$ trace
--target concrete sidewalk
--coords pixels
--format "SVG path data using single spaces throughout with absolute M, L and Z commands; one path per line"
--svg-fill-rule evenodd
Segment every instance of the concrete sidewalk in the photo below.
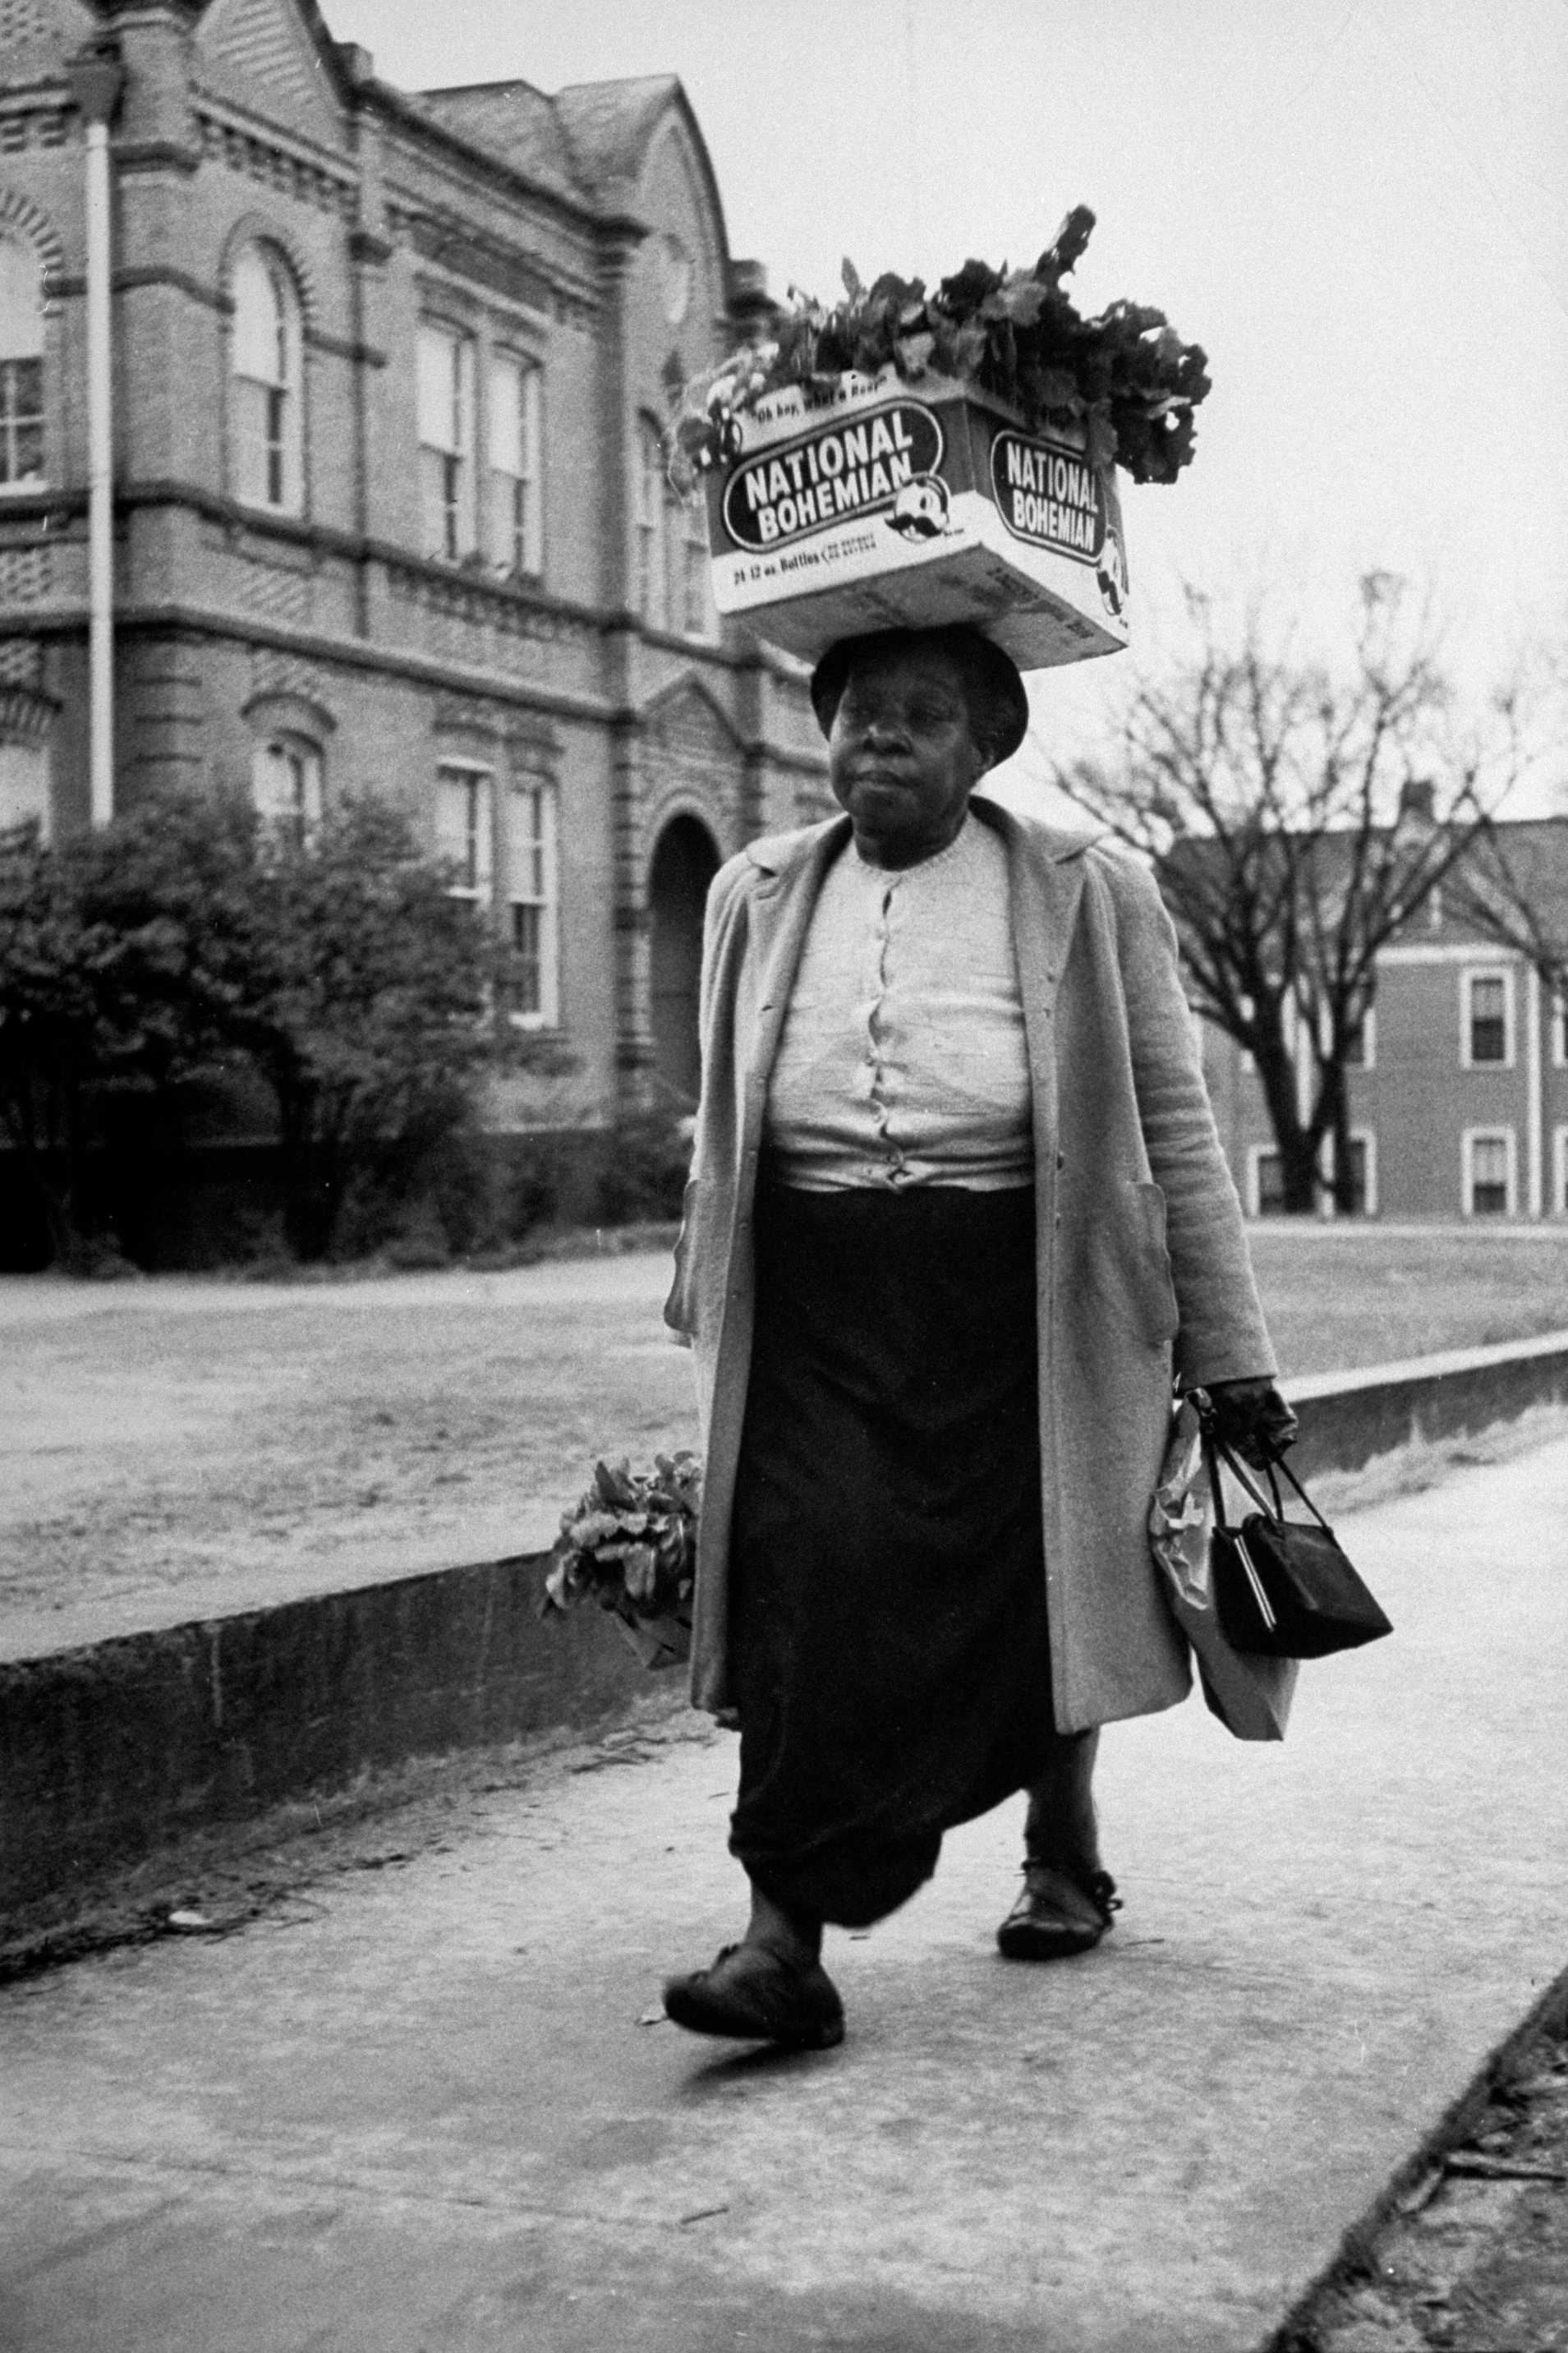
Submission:
M 1568 1958 L 1567 1442 L 1344 1521 L 1343 1535 L 1397 1623 L 1394 1641 L 1306 1671 L 1284 1748 L 1242 1748 L 1197 1704 L 1108 1734 L 1101 1782 L 1107 1852 L 1128 1906 L 1099 1953 L 1039 1969 L 1002 1963 L 990 1938 L 1014 1889 L 1017 1807 L 952 1837 L 935 1884 L 873 1936 L 829 1941 L 850 2031 L 841 2052 L 793 2057 L 704 2043 L 647 2019 L 665 1970 L 704 1959 L 740 1920 L 742 1883 L 722 1850 L 735 1757 L 725 1736 L 613 1741 L 473 1804 L 446 1838 L 393 1866 L 327 1879 L 234 1937 L 160 1942 L 25 1981 L 0 1999 L 0 2345 L 8 2353 L 1222 2353 L 1262 2345 L 1356 2219 Z

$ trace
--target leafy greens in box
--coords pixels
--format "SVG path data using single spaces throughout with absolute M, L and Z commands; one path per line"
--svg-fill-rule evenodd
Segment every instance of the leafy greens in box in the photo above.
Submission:
M 1134 482 L 1173 482 L 1193 456 L 1195 410 L 1210 388 L 1205 352 L 1183 341 L 1160 310 L 1120 301 L 1092 319 L 1083 319 L 1062 286 L 1087 246 L 1095 215 L 1079 206 L 1030 270 L 995 269 L 973 259 L 929 294 L 921 281 L 885 273 L 867 288 L 848 260 L 844 265 L 845 301 L 829 308 L 795 293 L 772 341 L 739 352 L 692 389 L 676 436 L 675 476 L 688 489 L 695 475 L 738 454 L 734 417 L 786 385 L 824 391 L 843 375 L 877 376 L 889 366 L 911 385 L 931 375 L 964 384 L 1013 409 L 1029 433 L 1066 434 L 1097 470 L 1117 464 Z

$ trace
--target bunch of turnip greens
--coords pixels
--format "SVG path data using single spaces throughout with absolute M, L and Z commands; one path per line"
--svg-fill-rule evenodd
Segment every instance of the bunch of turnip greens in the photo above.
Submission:
M 825 389 L 847 372 L 871 376 L 890 366 L 907 383 L 932 375 L 973 385 L 1018 413 L 1028 431 L 1062 431 L 1079 443 L 1096 466 L 1118 463 L 1134 482 L 1173 482 L 1193 456 L 1195 410 L 1211 387 L 1205 351 L 1184 342 L 1159 310 L 1121 301 L 1086 320 L 1062 287 L 1087 246 L 1095 215 L 1079 206 L 1031 269 L 997 269 L 973 259 L 929 293 L 921 280 L 885 273 L 868 286 L 846 259 L 845 300 L 829 307 L 795 292 L 769 341 L 741 350 L 689 392 L 676 435 L 676 472 L 684 482 L 738 448 L 732 418 L 786 385 Z

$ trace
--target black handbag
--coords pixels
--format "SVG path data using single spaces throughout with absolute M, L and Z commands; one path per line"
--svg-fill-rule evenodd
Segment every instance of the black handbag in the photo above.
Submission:
M 1369 1642 L 1393 1631 L 1392 1623 L 1344 1553 L 1299 1480 L 1282 1460 L 1279 1464 L 1316 1525 L 1286 1520 L 1273 1463 L 1268 1469 L 1272 1511 L 1247 1467 L 1206 1429 L 1204 1440 L 1215 1510 L 1211 1549 L 1211 1575 L 1218 1627 L 1237 1651 L 1295 1659 L 1317 1658 Z M 1220 1459 L 1259 1507 L 1233 1526 L 1226 1521 L 1219 1467 Z

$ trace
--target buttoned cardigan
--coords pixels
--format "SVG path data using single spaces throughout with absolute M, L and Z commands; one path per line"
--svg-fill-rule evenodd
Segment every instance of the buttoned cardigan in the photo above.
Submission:
M 1251 1274 L 1240 1204 L 1218 1140 L 1178 968 L 1174 933 L 1152 878 L 1121 852 L 1018 815 L 980 797 L 971 807 L 1004 841 L 1033 1097 L 1042 1515 L 1055 1720 L 1065 1732 L 1172 1705 L 1191 1688 L 1187 1649 L 1163 1600 L 1147 1544 L 1147 1513 L 1168 1433 L 1173 1386 L 1272 1375 L 1276 1365 Z M 703 1082 L 667 1321 L 693 1345 L 706 1470 L 698 1558 L 691 1686 L 697 1706 L 727 1714 L 728 1547 L 753 1330 L 752 1219 L 769 1073 L 821 879 L 851 837 L 843 817 L 751 845 L 720 870 L 708 899 L 700 1010 Z

